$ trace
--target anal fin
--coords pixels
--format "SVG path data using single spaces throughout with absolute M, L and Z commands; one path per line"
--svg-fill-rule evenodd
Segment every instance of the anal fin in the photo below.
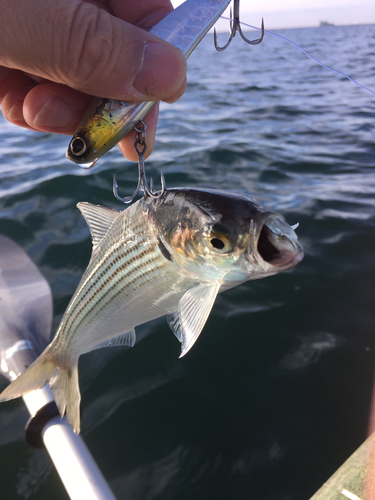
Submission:
M 128 346 L 133 347 L 136 341 L 136 336 L 135 329 L 131 330 L 106 340 L 98 344 L 91 350 L 95 350 L 101 348 L 113 347 L 124 346 Z

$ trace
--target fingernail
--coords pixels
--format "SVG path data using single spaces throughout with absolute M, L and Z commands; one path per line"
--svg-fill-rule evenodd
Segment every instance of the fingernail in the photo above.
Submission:
M 71 109 L 68 104 L 64 101 L 57 97 L 50 97 L 45 103 L 38 113 L 36 115 L 33 121 L 33 126 L 38 127 L 53 127 L 60 128 L 65 127 L 71 124 L 74 120 L 74 115 Z
M 24 122 L 23 109 L 23 101 L 20 101 L 13 105 L 7 115 L 7 120 L 11 122 Z
M 166 99 L 175 94 L 180 88 L 184 81 L 186 74 L 186 61 L 181 51 L 173 46 L 167 46 L 163 43 L 153 42 L 146 42 L 144 50 L 142 62 L 139 70 L 132 84 L 137 90 L 150 96 L 154 96 L 158 99 Z

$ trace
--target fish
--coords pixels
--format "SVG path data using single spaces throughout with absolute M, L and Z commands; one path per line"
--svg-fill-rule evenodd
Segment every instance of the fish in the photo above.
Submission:
M 158 198 L 143 197 L 122 211 L 81 202 L 77 205 L 88 225 L 92 236 L 92 253 L 90 261 L 64 314 L 52 341 L 34 362 L 0 394 L 0 402 L 16 398 L 49 383 L 61 416 L 65 414 L 75 433 L 80 433 L 80 394 L 78 378 L 78 360 L 81 355 L 94 349 L 120 345 L 134 346 L 136 326 L 165 315 L 169 325 L 181 344 L 181 358 L 189 351 L 197 340 L 209 316 L 218 294 L 247 281 L 266 277 L 294 267 L 303 257 L 303 250 L 294 230 L 281 215 L 265 209 L 248 194 L 208 189 L 174 188 L 165 190 Z
M 143 102 L 128 102 L 105 98 L 95 97 L 91 102 L 69 143 L 66 153 L 67 158 L 84 168 L 91 168 L 101 156 L 111 149 L 130 132 L 146 115 L 156 103 L 155 101 Z M 150 33 L 170 43 L 181 50 L 186 60 L 195 48 L 229 5 L 231 0 L 187 0 L 149 30 Z

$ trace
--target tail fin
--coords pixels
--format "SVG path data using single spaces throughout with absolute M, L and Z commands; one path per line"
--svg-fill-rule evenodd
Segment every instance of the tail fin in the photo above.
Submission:
M 64 369 L 56 364 L 47 347 L 47 348 L 31 365 L 0 394 L 0 402 L 11 400 L 43 387 L 49 382 L 54 397 L 61 416 L 66 413 L 68 423 L 72 426 L 77 435 L 80 431 L 80 394 L 78 380 L 78 370 L 77 365 L 72 369 Z

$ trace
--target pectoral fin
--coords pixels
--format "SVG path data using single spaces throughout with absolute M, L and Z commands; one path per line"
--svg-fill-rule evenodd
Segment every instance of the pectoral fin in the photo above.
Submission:
M 186 292 L 181 299 L 177 311 L 167 317 L 168 324 L 181 343 L 181 353 L 180 357 L 184 356 L 194 344 L 202 330 L 207 320 L 220 288 L 220 282 L 206 284 L 202 283 Z

